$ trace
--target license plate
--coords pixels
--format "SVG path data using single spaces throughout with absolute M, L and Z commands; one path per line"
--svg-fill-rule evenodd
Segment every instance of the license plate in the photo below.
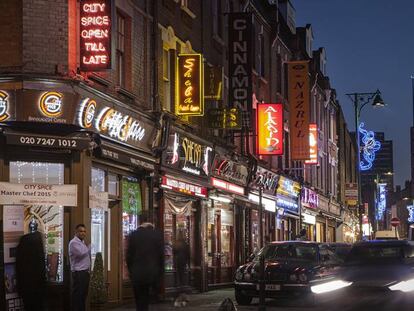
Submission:
M 265 286 L 265 290 L 268 291 L 279 291 L 281 290 L 281 286 L 277 284 L 266 284 Z M 260 287 L 258 283 L 256 287 L 258 291 L 259 289 L 260 291 Z

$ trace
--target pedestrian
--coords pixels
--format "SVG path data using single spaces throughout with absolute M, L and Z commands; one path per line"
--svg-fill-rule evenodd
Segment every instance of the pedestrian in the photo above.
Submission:
M 306 241 L 308 240 L 307 235 L 307 231 L 304 227 L 303 230 L 302 228 L 297 238 L 295 239 L 301 241 Z
M 164 270 L 164 253 L 163 240 L 161 234 L 155 229 L 153 224 L 148 222 L 143 222 L 137 229 L 128 236 L 128 245 L 126 257 L 126 261 L 131 281 L 132 281 L 137 311 L 147 311 L 149 307 L 150 295 L 151 290 L 155 292 L 159 290 L 159 286 Z M 142 215 L 141 220 L 144 218 Z
M 177 284 L 178 294 L 175 300 L 174 305 L 176 307 L 184 307 L 188 303 L 188 299 L 185 293 L 185 284 L 186 286 L 185 274 L 187 267 L 189 263 L 190 253 L 190 248 L 186 240 L 184 230 L 180 230 L 178 233 L 177 238 L 174 244 L 173 251 L 174 258 L 177 278 Z
M 16 252 L 16 267 L 17 287 L 19 295 L 22 297 L 25 311 L 40 311 L 45 310 L 46 292 L 46 277 L 45 254 L 43 243 L 43 238 L 41 233 L 37 231 L 37 224 L 33 217 L 30 223 L 30 233 L 23 235 L 20 239 Z
M 91 246 L 87 244 L 85 240 L 86 236 L 86 228 L 84 224 L 78 224 L 76 227 L 75 237 L 69 242 L 69 255 L 72 280 L 72 311 L 84 311 L 86 308 L 86 302 L 88 291 L 90 278 L 91 258 Z

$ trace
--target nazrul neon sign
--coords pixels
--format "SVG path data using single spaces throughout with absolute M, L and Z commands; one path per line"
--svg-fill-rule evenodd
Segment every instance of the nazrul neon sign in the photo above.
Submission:
M 375 139 L 375 135 L 373 131 L 368 131 L 364 129 L 364 124 L 362 121 L 359 126 L 359 132 L 361 139 L 361 148 L 360 152 L 362 157 L 359 164 L 360 166 L 360 170 L 363 171 L 369 170 L 373 166 L 373 162 L 375 159 L 376 152 L 380 150 L 381 146 L 381 143 Z
M 377 220 L 382 220 L 386 209 L 386 184 L 384 183 L 379 183 L 377 189 L 378 194 L 377 201 L 376 215 L 375 216 Z

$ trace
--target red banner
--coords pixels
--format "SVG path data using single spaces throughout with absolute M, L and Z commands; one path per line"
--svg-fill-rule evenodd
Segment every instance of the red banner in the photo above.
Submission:
M 317 125 L 315 124 L 310 124 L 309 127 L 309 137 L 310 155 L 309 160 L 304 161 L 307 164 L 318 164 L 318 136 Z
M 267 104 L 259 103 L 257 106 L 257 150 L 259 155 L 283 155 L 283 105 L 280 103 L 271 104 Z

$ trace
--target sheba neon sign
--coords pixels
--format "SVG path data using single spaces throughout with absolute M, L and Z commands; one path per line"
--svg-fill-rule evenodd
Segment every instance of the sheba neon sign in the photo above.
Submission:
M 112 68 L 111 67 L 111 0 L 81 0 L 80 9 L 80 66 L 82 71 L 98 71 Z

